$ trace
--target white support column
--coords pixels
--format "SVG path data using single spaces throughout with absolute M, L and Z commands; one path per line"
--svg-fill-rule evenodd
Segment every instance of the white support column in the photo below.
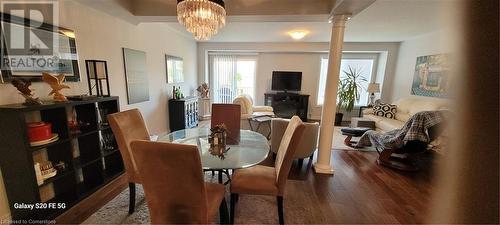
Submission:
M 345 25 L 350 15 L 333 15 L 333 25 L 332 29 L 329 54 L 328 71 L 327 75 L 324 101 L 322 110 L 320 131 L 318 156 L 317 161 L 314 165 L 315 173 L 333 174 L 334 170 L 331 164 L 330 164 L 332 144 L 334 132 L 334 121 L 336 110 L 337 93 L 340 71 L 340 67 L 342 56 L 342 49 L 344 38 Z

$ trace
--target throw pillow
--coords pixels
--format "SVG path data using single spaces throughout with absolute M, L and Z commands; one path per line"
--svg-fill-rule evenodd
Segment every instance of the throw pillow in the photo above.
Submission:
M 380 104 L 376 104 L 373 109 L 373 114 L 379 116 L 388 118 L 393 119 L 395 119 L 396 114 L 397 110 L 396 105 L 393 105 L 385 103 L 378 103 Z

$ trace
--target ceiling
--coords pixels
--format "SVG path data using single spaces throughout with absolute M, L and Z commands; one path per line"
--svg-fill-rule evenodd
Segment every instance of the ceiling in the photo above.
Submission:
M 225 0 L 226 10 L 229 15 L 236 15 L 240 16 L 247 15 L 302 15 L 325 14 L 329 14 L 331 10 L 334 6 L 335 0 Z M 128 0 L 129 4 L 131 4 L 133 8 L 132 13 L 136 16 L 176 16 L 176 8 L 177 0 Z
M 228 17 L 228 24 L 209 41 L 216 42 L 289 42 L 293 41 L 286 33 L 292 30 L 307 30 L 311 33 L 300 41 L 311 42 L 328 42 L 330 38 L 331 24 L 327 22 L 333 7 L 337 10 L 343 8 L 342 5 L 362 4 L 360 12 L 354 15 L 346 26 L 345 42 L 400 42 L 421 35 L 445 29 L 448 25 L 446 18 L 450 11 L 456 10 L 457 1 L 451 0 L 376 0 L 314 0 L 225 0 Z M 173 29 L 190 36 L 188 32 L 176 20 L 176 0 L 80 0 L 80 2 L 133 23 L 141 23 L 160 22 L 169 23 Z

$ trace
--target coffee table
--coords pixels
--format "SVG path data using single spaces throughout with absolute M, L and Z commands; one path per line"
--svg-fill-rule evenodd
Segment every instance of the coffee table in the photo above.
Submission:
M 345 128 L 341 129 L 341 133 L 346 136 L 344 143 L 347 146 L 352 147 L 357 144 L 357 141 L 352 141 L 351 139 L 354 137 L 360 137 L 366 132 L 369 130 L 373 130 L 370 128 L 361 127 L 357 127 L 355 128 Z

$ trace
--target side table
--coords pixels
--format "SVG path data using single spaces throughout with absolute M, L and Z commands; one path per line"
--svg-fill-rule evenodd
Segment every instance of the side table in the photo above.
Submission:
M 271 131 L 271 121 L 275 116 L 264 115 L 262 116 L 256 116 L 248 118 L 249 126 L 250 124 L 250 129 L 253 131 L 258 132 L 262 124 L 267 124 L 269 127 L 269 131 L 267 137 L 268 141 L 270 139 Z M 252 121 L 257 123 L 257 125 L 256 129 L 253 128 Z
M 360 117 L 352 117 L 351 119 L 351 123 L 350 127 L 352 128 L 356 128 L 360 127 L 374 129 L 376 128 L 375 123 L 375 121 L 366 118 Z
M 359 113 L 358 117 L 362 117 L 362 113 L 364 109 L 372 108 L 374 106 L 360 106 L 359 111 Z

